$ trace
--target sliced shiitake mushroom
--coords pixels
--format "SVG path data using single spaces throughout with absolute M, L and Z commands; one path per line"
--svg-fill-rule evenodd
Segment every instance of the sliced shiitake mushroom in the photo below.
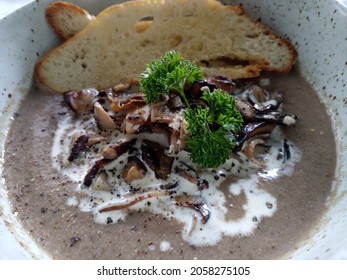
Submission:
M 86 135 L 82 135 L 77 138 L 77 139 L 73 144 L 70 155 L 69 154 L 68 161 L 71 162 L 77 159 L 81 153 L 85 151 L 88 145 L 89 137 Z
M 106 111 L 103 107 L 99 102 L 95 102 L 94 105 L 94 117 L 96 121 L 96 123 L 99 129 L 104 130 L 112 130 L 117 128 L 116 124 L 109 114 Z
M 202 223 L 206 224 L 211 215 L 211 212 L 201 196 L 185 195 L 181 195 L 177 196 L 174 196 L 172 200 L 174 204 L 181 207 L 185 207 L 190 208 L 196 211 L 200 214 L 202 219 Z
M 136 156 L 129 156 L 128 158 L 128 162 L 125 167 L 122 173 L 122 176 L 127 183 L 130 183 L 135 180 L 143 179 L 147 173 L 147 169 L 143 162 Z
M 117 158 L 121 155 L 127 152 L 133 146 L 134 146 L 137 141 L 135 137 L 134 139 L 124 141 L 109 145 L 104 148 L 101 153 L 103 157 L 104 158 L 108 159 L 113 160 Z
M 62 94 L 65 102 L 72 111 L 76 113 L 88 112 L 92 110 L 93 108 L 93 103 L 95 99 L 99 92 L 95 89 L 82 89 L 84 90 L 76 91 L 68 91 Z

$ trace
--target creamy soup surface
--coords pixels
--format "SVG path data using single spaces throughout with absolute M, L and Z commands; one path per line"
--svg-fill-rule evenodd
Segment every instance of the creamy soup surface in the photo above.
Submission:
M 330 193 L 336 162 L 335 142 L 329 116 L 313 91 L 294 69 L 291 74 L 264 76 L 265 80 L 270 82 L 268 90 L 277 89 L 284 92 L 283 111 L 297 115 L 299 119 L 295 125 L 275 130 L 267 148 L 264 168 L 256 168 L 251 163 L 241 164 L 233 158 L 220 168 L 199 172 L 200 182 L 209 181 L 208 188 L 198 188 L 196 184 L 174 174 L 167 179 L 168 185 L 180 180 L 175 194 L 190 195 L 198 202 L 202 199 L 207 209 L 196 210 L 174 204 L 171 196 L 163 193 L 163 183 L 150 174 L 145 179 L 135 181 L 131 187 L 137 192 L 130 192 L 129 186 L 123 185 L 117 175 L 122 170 L 126 157 L 121 157 L 108 166 L 109 175 L 113 172 L 116 176 L 108 176 L 113 191 L 93 190 L 81 186 L 81 181 L 98 154 L 97 148 L 84 155 L 83 161 L 67 166 L 62 164 L 68 155 L 72 134 L 78 130 L 84 131 L 88 129 L 75 119 L 72 113 L 64 103 L 61 95 L 57 95 L 33 88 L 15 115 L 6 143 L 4 176 L 8 192 L 14 211 L 18 213 L 18 218 L 37 243 L 55 259 L 268 259 L 281 258 L 297 247 L 318 221 L 325 209 L 325 203 Z M 99 213 L 101 208 L 116 204 L 125 204 L 147 191 L 151 192 L 152 196 L 123 209 Z M 287 160 L 279 159 L 278 152 L 284 140 L 288 141 L 291 157 Z M 190 166 L 189 155 L 182 153 L 176 157 L 176 168 Z M 204 221 L 203 211 L 209 211 L 209 219 Z M 144 135 L 149 138 L 153 141 L 153 135 Z M 117 138 L 121 139 L 125 135 L 118 134 Z

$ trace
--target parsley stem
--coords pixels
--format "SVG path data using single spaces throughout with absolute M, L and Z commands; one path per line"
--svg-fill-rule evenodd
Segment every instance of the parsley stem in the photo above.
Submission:
M 185 95 L 184 90 L 181 88 L 177 88 L 176 90 L 178 91 L 181 97 L 188 108 L 190 108 L 190 105 L 188 100 Z

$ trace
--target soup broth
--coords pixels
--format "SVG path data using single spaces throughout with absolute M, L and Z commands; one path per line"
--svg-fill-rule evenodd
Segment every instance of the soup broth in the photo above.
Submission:
M 335 142 L 329 116 L 316 94 L 295 70 L 287 75 L 273 75 L 263 77 L 270 80 L 270 88 L 282 90 L 286 94 L 282 111 L 296 114 L 299 119 L 294 126 L 283 128 L 283 134 L 295 147 L 293 154 L 297 156 L 292 169 L 289 173 L 274 177 L 257 174 L 256 188 L 244 186 L 230 190 L 226 184 L 222 184 L 217 190 L 224 194 L 224 205 L 228 211 L 225 216 L 227 220 L 236 223 L 234 234 L 222 234 L 218 237 L 214 236 L 204 242 L 184 232 L 184 224 L 173 215 L 164 215 L 147 207 L 128 209 L 121 219 L 112 219 L 102 223 L 96 223 L 95 215 L 89 211 L 81 211 L 80 203 L 86 196 L 77 189 L 78 182 L 55 168 L 52 162 L 52 147 L 56 138 L 56 133 L 62 122 L 70 113 L 65 104 L 61 95 L 56 95 L 34 88 L 24 101 L 16 114 L 7 138 L 4 169 L 4 176 L 13 211 L 18 212 L 18 218 L 37 243 L 55 259 L 268 259 L 281 258 L 291 251 L 304 239 L 320 218 L 325 209 L 325 202 L 330 193 L 336 162 Z M 271 199 L 265 200 L 268 213 L 258 217 L 255 209 L 247 224 L 254 224 L 243 231 L 236 222 L 246 219 L 246 214 L 250 212 L 248 203 L 250 198 L 248 192 L 266 193 Z

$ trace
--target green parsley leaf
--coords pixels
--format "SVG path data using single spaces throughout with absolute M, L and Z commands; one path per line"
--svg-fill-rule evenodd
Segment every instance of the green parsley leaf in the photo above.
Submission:
M 233 148 L 236 144 L 236 134 L 241 129 L 243 121 L 242 117 L 236 106 L 235 100 L 227 93 L 219 89 L 212 92 L 208 90 L 203 92 L 202 98 L 206 101 L 207 108 L 199 107 L 191 109 L 184 92 L 185 84 L 192 83 L 196 80 L 203 80 L 202 71 L 194 64 L 182 58 L 178 52 L 171 50 L 162 57 L 149 63 L 145 71 L 140 76 L 140 89 L 145 95 L 146 103 L 159 102 L 161 95 L 173 91 L 178 93 L 188 108 L 185 111 L 184 117 L 188 124 L 189 137 L 186 146 L 191 152 L 191 158 L 193 162 L 198 164 L 204 168 L 212 168 L 217 167 L 224 163 L 228 158 Z
M 187 107 L 189 107 L 189 103 L 184 92 L 184 86 L 188 83 L 192 83 L 196 80 L 202 80 L 203 76 L 202 71 L 195 65 L 189 61 L 183 60 L 179 53 L 173 50 L 168 52 L 162 57 L 149 63 L 145 71 L 140 74 L 140 89 L 145 95 L 146 103 L 159 102 L 161 94 L 174 90 L 179 93 Z
M 188 124 L 189 137 L 186 146 L 191 152 L 191 158 L 193 162 L 204 168 L 215 168 L 224 163 L 228 158 L 236 144 L 236 134 L 242 127 L 243 120 L 241 115 L 236 106 L 234 98 L 227 93 L 217 88 L 214 92 L 206 91 L 203 94 L 203 98 L 206 102 L 208 107 L 206 108 L 199 107 L 192 109 L 190 108 L 186 109 L 184 117 Z
M 203 98 L 207 103 L 209 110 L 209 114 L 214 117 L 213 121 L 220 126 L 223 126 L 229 133 L 238 132 L 242 128 L 243 120 L 242 116 L 237 108 L 236 103 L 234 98 L 225 92 L 220 89 L 217 89 L 212 92 L 208 90 L 204 91 Z

